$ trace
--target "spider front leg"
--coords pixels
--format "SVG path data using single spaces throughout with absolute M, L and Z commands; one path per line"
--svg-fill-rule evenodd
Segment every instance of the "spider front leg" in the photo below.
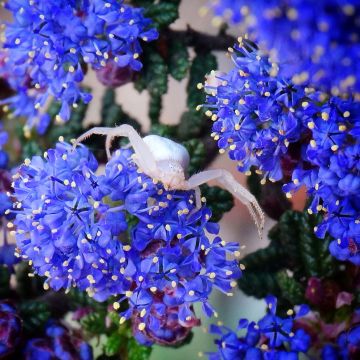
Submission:
M 196 189 L 202 184 L 206 183 L 212 180 L 217 180 L 221 184 L 237 198 L 248 207 L 250 213 L 257 227 L 259 235 L 262 239 L 265 220 L 264 214 L 259 205 L 255 197 L 245 188 L 236 181 L 232 174 L 225 170 L 218 169 L 220 170 L 209 170 L 196 174 L 189 178 L 187 182 L 189 189 Z
M 151 176 L 157 172 L 157 167 L 155 159 L 152 154 L 150 149 L 133 127 L 126 124 L 124 124 L 114 128 L 102 127 L 96 127 L 87 131 L 78 138 L 74 143 L 74 148 L 81 142 L 87 138 L 94 134 L 107 136 L 106 141 L 106 152 L 109 159 L 111 156 L 110 150 L 111 140 L 116 137 L 122 136 L 128 138 L 131 146 L 133 147 L 136 157 L 137 163 L 143 172 L 149 176 Z

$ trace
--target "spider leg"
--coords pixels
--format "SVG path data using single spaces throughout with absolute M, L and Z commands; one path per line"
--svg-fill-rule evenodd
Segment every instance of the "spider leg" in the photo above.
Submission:
M 187 183 L 190 189 L 195 189 L 202 184 L 206 183 L 211 180 L 216 180 L 222 185 L 244 204 L 246 205 L 257 227 L 259 234 L 261 239 L 263 235 L 264 224 L 265 220 L 264 214 L 259 205 L 255 197 L 245 188 L 236 181 L 232 174 L 225 170 L 218 169 L 216 170 L 210 170 L 204 171 L 194 175 L 188 179 Z
M 198 186 L 194 188 L 195 192 L 195 199 L 196 209 L 200 209 L 201 207 L 201 191 L 199 186 Z
M 110 152 L 110 148 L 111 142 L 114 137 L 122 136 L 128 138 L 131 146 L 133 147 L 137 162 L 142 171 L 148 175 L 151 176 L 156 173 L 157 167 L 155 159 L 146 143 L 145 143 L 141 137 L 133 127 L 126 124 L 124 124 L 114 128 L 102 127 L 96 127 L 86 132 L 77 139 L 74 143 L 74 148 L 79 143 L 90 136 L 94 134 L 105 135 L 107 136 L 106 143 L 106 152 L 109 158 L 111 156 Z

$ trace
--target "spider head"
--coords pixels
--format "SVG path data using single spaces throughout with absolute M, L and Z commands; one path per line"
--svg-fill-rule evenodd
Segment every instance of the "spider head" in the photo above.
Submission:
M 184 189 L 185 185 L 185 175 L 184 170 L 181 164 L 176 161 L 167 160 L 165 161 L 158 161 L 157 163 L 159 172 L 156 176 L 163 184 L 168 190 L 179 190 Z

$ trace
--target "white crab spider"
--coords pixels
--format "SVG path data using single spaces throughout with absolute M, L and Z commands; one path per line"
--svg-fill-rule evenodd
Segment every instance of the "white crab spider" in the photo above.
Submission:
M 121 136 L 127 137 L 134 150 L 134 160 L 138 165 L 140 170 L 150 177 L 160 181 L 167 190 L 195 190 L 196 198 L 196 205 L 201 207 L 201 196 L 199 186 L 212 180 L 216 180 L 248 207 L 249 211 L 257 227 L 261 238 L 264 226 L 264 215 L 255 197 L 246 189 L 236 181 L 232 174 L 225 170 L 221 169 L 203 171 L 186 179 L 186 174 L 190 159 L 189 154 L 185 147 L 169 139 L 155 135 L 149 135 L 142 138 L 132 126 L 125 124 L 114 128 L 102 127 L 95 127 L 89 130 L 74 141 L 74 148 L 82 141 L 94 134 L 102 135 L 106 135 L 106 152 L 108 159 L 111 157 L 110 149 L 113 138 Z

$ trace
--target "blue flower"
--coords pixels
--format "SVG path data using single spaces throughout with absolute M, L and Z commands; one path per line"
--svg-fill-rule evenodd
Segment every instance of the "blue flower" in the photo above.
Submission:
M 212 137 L 217 141 L 221 153 L 229 150 L 229 157 L 237 162 L 239 171 L 249 173 L 252 166 L 257 167 L 257 172 L 263 176 L 263 182 L 268 178 L 272 181 L 283 179 L 282 160 L 289 150 L 289 145 L 299 141 L 303 130 L 302 117 L 295 110 L 307 99 L 304 89 L 278 77 L 274 76 L 277 69 L 264 54 L 258 51 L 255 45 L 246 39 L 239 39 L 240 43 L 233 48 L 232 59 L 236 67 L 227 74 L 214 72 L 207 78 L 205 89 L 208 94 L 207 103 L 204 107 L 208 108 L 207 113 L 214 121 Z
M 302 329 L 294 330 L 294 320 L 305 315 L 308 311 L 308 307 L 304 305 L 300 306 L 295 315 L 294 310 L 288 310 L 288 318 L 281 318 L 276 315 L 276 298 L 270 295 L 266 299 L 268 306 L 268 313 L 256 323 L 243 319 L 239 320 L 238 330 L 246 335 L 238 336 L 237 333 L 224 326 L 212 325 L 209 332 L 220 336 L 220 339 L 216 339 L 215 343 L 218 347 L 217 353 L 208 353 L 209 360 L 234 360 L 251 359 L 268 360 L 297 359 L 301 353 L 306 353 L 310 346 L 310 336 Z
M 320 0 L 315 3 L 311 0 L 267 0 L 221 0 L 213 1 L 209 0 L 209 5 L 217 16 L 216 20 L 223 18 L 233 23 L 242 25 L 249 32 L 252 39 L 256 41 L 269 51 L 273 60 L 286 66 L 282 67 L 283 74 L 292 78 L 296 84 L 310 84 L 336 95 L 354 90 L 358 93 L 360 89 L 359 74 L 360 44 L 358 35 L 360 30 L 358 19 L 360 11 L 359 2 L 352 0 Z
M 6 302 L 2 301 L 0 304 L 0 357 L 4 358 L 9 355 L 16 350 L 16 347 L 19 343 L 21 339 L 21 335 L 22 325 L 21 320 L 18 316 L 15 308 L 10 304 Z
M 24 359 L 29 360 L 47 359 L 50 360 L 55 358 L 58 359 L 81 360 L 92 360 L 93 356 L 91 347 L 81 339 L 71 336 L 67 329 L 64 327 L 55 323 L 51 323 L 47 325 L 46 332 L 46 336 L 42 338 L 34 338 L 28 341 L 24 350 Z
M 166 191 L 163 186 L 139 171 L 132 159 L 133 152 L 128 149 L 117 150 L 106 166 L 103 174 L 97 174 L 98 165 L 92 154 L 83 146 L 72 150 L 71 145 L 61 142 L 45 154 L 45 159 L 37 156 L 31 160 L 27 159 L 15 176 L 14 188 L 16 220 L 17 244 L 21 257 L 30 261 L 36 273 L 47 277 L 44 288 L 67 289 L 74 285 L 100 301 L 117 296 L 114 308 L 118 309 L 122 301 L 128 302 L 129 309 L 121 315 L 121 322 L 132 318 L 135 337 L 143 343 L 175 344 L 184 340 L 192 327 L 199 324 L 192 307 L 196 303 L 200 302 L 205 313 L 210 317 L 215 312 L 208 302 L 211 291 L 215 288 L 229 295 L 241 274 L 237 259 L 239 252 L 237 243 L 227 243 L 218 236 L 219 225 L 209 222 L 212 213 L 204 206 L 199 209 L 194 205 L 194 191 Z
M 79 147 L 73 152 L 70 144 L 58 143 L 55 149 L 50 149 L 45 155 L 45 159 L 38 156 L 30 160 L 28 158 L 15 176 L 14 191 L 17 201 L 13 208 L 18 209 L 16 220 L 17 244 L 22 257 L 29 260 L 38 274 L 48 278 L 44 286 L 58 290 L 62 288 L 68 289 L 72 286 L 78 286 L 81 290 L 85 290 L 96 299 L 102 301 L 113 295 L 127 290 L 128 282 L 120 272 L 121 261 L 125 256 L 122 244 L 118 240 L 118 236 L 128 228 L 121 207 L 118 212 L 112 211 L 106 201 L 111 192 L 103 184 L 105 180 L 104 176 L 97 176 L 95 172 L 98 166 L 94 157 L 85 147 Z
M 87 64 L 97 71 L 105 67 L 109 62 L 117 64 L 119 68 L 128 67 L 135 71 L 139 71 L 142 66 L 139 57 L 142 51 L 140 41 L 151 41 L 158 37 L 157 31 L 151 28 L 151 20 L 144 18 L 142 9 L 130 7 L 121 1 L 113 0 L 84 0 L 80 1 L 68 0 L 37 0 L 32 2 L 20 1 L 6 2 L 6 8 L 13 14 L 13 22 L 7 25 L 6 36 L 7 59 L 4 71 L 12 74 L 8 80 L 17 93 L 14 97 L 7 100 L 16 115 L 26 116 L 30 127 L 37 125 L 39 121 L 38 110 L 45 105 L 50 95 L 63 104 L 57 117 L 57 121 L 65 121 L 69 119 L 71 107 L 81 100 L 86 104 L 91 100 L 91 96 L 79 86 L 85 75 Z
M 360 353 L 360 326 L 358 325 L 353 327 L 348 330 L 343 332 L 339 335 L 337 339 L 336 344 L 328 344 L 323 347 L 322 352 L 322 360 L 354 359 L 358 357 Z
M 328 233 L 335 239 L 330 245 L 330 252 L 340 260 L 349 260 L 355 264 L 360 265 L 360 200 L 359 196 L 360 186 L 360 148 L 359 135 L 360 113 L 360 103 L 350 100 L 343 100 L 336 98 L 332 98 L 322 105 L 314 105 L 305 111 L 304 124 L 306 123 L 312 133 L 306 150 L 303 154 L 303 161 L 293 173 L 292 178 L 293 182 L 283 187 L 286 192 L 290 192 L 305 184 L 312 199 L 308 212 L 313 213 L 324 213 L 324 219 L 315 229 L 316 234 L 322 238 Z

